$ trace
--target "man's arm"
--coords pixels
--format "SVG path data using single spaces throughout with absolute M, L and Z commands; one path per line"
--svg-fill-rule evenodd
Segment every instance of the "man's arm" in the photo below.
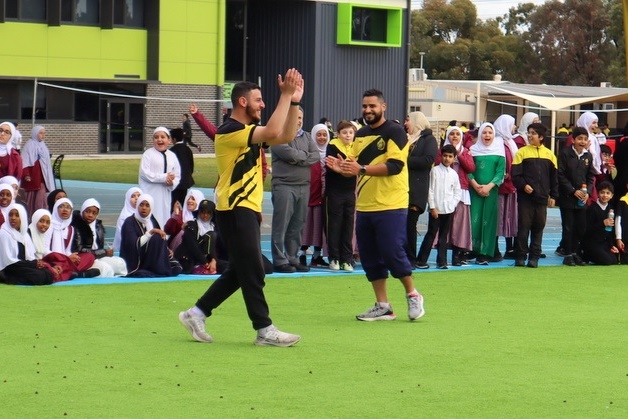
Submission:
M 198 109 L 195 104 L 190 104 L 190 113 L 197 124 L 206 135 L 212 140 L 214 140 L 217 131 L 217 127 L 205 118 L 205 117 Z
M 254 130 L 251 142 L 255 144 L 264 143 L 270 145 L 286 143 L 292 141 L 297 133 L 298 111 L 298 106 L 292 104 L 300 103 L 303 93 L 303 87 L 304 83 L 301 75 L 295 68 L 287 70 L 285 78 L 278 74 L 278 83 L 281 93 L 277 106 L 266 126 L 262 126 L 258 127 Z

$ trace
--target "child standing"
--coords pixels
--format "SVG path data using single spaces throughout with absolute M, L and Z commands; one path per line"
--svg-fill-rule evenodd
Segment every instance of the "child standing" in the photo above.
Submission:
M 154 130 L 153 137 L 153 147 L 145 151 L 142 157 L 139 172 L 139 186 L 144 193 L 149 194 L 153 197 L 157 205 L 152 209 L 154 215 L 160 226 L 164 226 L 169 217 L 169 213 L 171 206 L 171 193 L 178 186 L 181 176 L 181 171 L 179 162 L 175 154 L 168 149 L 171 142 L 170 131 L 164 127 L 158 127 Z
M 356 194 L 356 176 L 346 177 L 327 167 L 326 172 L 326 188 L 325 193 L 326 207 L 327 237 L 330 265 L 330 269 L 337 270 L 341 269 L 351 271 L 353 259 L 353 246 Z M 333 139 L 327 147 L 326 154 L 335 157 L 341 156 L 344 160 L 348 156 L 352 146 L 355 133 L 354 125 L 350 121 L 343 120 L 338 123 L 337 130 L 338 138 Z
M 525 260 L 528 255 L 528 267 L 536 268 L 542 252 L 542 238 L 547 216 L 547 206 L 554 207 L 555 201 L 558 197 L 557 163 L 555 155 L 545 147 L 543 142 L 547 134 L 547 128 L 539 123 L 533 123 L 528 126 L 527 138 L 529 143 L 517 152 L 512 164 L 512 179 L 518 194 L 518 231 L 515 254 L 515 266 L 524 266 Z M 530 237 L 530 245 L 527 244 Z
M 580 245 L 584 232 L 584 227 L 586 223 L 586 211 L 589 195 L 593 187 L 594 177 L 593 160 L 591 155 L 585 148 L 588 141 L 588 133 L 586 129 L 581 127 L 575 127 L 573 131 L 573 145 L 562 148 L 559 154 L 558 161 L 559 204 L 562 224 L 562 235 L 561 246 L 564 257 L 563 264 L 570 266 L 585 265 L 579 253 Z
M 456 150 L 453 145 L 449 144 L 443 146 L 440 151 L 441 163 L 431 169 L 428 196 L 429 213 L 428 230 L 420 247 L 416 265 L 420 270 L 429 268 L 427 262 L 436 233 L 438 232 L 437 263 L 439 269 L 447 269 L 447 251 L 448 243 L 447 239 L 453 214 L 461 198 L 461 190 L 458 173 L 451 168 L 457 154 Z

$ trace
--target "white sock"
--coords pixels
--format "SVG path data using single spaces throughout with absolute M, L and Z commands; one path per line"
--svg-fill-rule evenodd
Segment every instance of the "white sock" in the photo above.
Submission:
M 389 308 L 392 306 L 387 302 L 379 302 L 377 303 L 380 307 L 385 308 Z
M 203 312 L 204 311 L 200 310 L 196 305 L 188 310 L 188 313 L 194 317 L 201 317 L 205 320 L 206 316 Z
M 415 288 L 412 292 L 407 294 L 407 296 L 417 295 L 418 297 L 419 293 Z
M 268 326 L 257 330 L 259 336 L 265 336 L 270 329 L 274 327 L 272 323 L 271 325 Z

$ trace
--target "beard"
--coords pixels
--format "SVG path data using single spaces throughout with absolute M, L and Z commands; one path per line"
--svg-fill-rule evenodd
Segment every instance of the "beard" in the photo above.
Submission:
M 363 114 L 364 121 L 365 121 L 367 125 L 374 125 L 378 123 L 383 117 L 383 113 L 375 113 L 373 114 Z
M 252 123 L 257 124 L 261 121 L 261 118 L 257 115 L 257 111 L 254 110 L 251 106 L 247 105 L 246 109 L 246 113 L 250 118 L 252 122 Z

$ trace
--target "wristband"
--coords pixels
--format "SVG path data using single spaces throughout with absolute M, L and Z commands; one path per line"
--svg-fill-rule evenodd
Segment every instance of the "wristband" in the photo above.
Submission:
M 290 106 L 301 106 L 301 104 L 302 103 L 298 102 L 291 101 L 290 104 Z

